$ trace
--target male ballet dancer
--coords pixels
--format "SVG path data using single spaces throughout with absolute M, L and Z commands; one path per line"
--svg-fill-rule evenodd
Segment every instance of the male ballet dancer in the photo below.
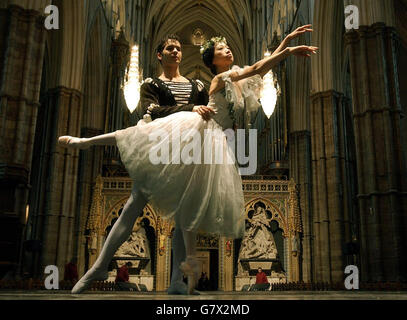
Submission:
M 137 109 L 138 116 L 143 116 L 149 113 L 153 120 L 180 111 L 198 112 L 205 120 L 209 120 L 214 110 L 206 106 L 208 102 L 208 94 L 201 81 L 187 79 L 180 74 L 179 67 L 182 57 L 180 39 L 175 35 L 168 35 L 162 40 L 157 48 L 157 57 L 163 67 L 163 73 L 157 78 L 147 78 L 141 87 L 140 94 L 140 103 Z M 107 272 L 108 266 L 115 253 L 122 243 L 129 238 L 136 220 L 142 213 L 147 201 L 134 184 L 131 194 L 123 209 L 122 213 L 112 228 L 99 256 L 92 268 L 79 280 L 72 290 L 73 295 L 80 293 L 88 288 L 92 281 L 99 280 L 105 280 L 108 276 Z M 185 259 L 187 254 L 185 247 L 185 242 L 195 243 L 195 233 L 183 231 L 175 226 L 172 243 L 173 255 L 173 269 L 170 286 L 168 290 L 168 294 L 187 294 L 187 286 L 183 281 L 183 274 L 179 266 Z M 94 145 L 116 145 L 114 133 L 109 133 L 98 137 L 81 139 L 81 149 Z M 67 138 L 61 137 L 59 143 L 73 147 L 75 143 L 72 137 Z M 89 145 L 84 145 L 83 141 L 89 141 Z M 194 290 L 194 294 L 200 293 Z

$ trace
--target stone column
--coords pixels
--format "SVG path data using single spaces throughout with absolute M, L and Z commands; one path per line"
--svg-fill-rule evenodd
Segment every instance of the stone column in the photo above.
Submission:
M 289 271 L 290 269 L 288 280 L 296 282 L 300 281 L 301 257 L 300 235 L 304 233 L 304 229 L 303 228 L 299 202 L 298 201 L 298 187 L 292 178 L 288 186 L 288 190 L 290 194 L 288 201 L 289 205 L 288 222 L 288 228 L 289 230 L 287 234 L 288 242 L 289 266 Z
M 313 201 L 312 205 L 314 213 L 313 218 L 315 238 L 315 271 L 316 281 L 333 282 L 339 282 L 343 280 L 345 259 L 342 246 L 351 239 L 349 222 L 352 208 L 351 200 L 346 191 L 351 188 L 352 182 L 349 176 L 349 170 L 350 154 L 348 150 L 348 139 L 350 134 L 347 130 L 345 122 L 347 112 L 342 93 L 330 89 L 330 91 L 316 93 L 311 96 L 311 127 L 312 149 L 312 167 L 313 187 L 312 191 Z
M 169 283 L 170 264 L 171 252 L 171 241 L 168 235 L 164 234 L 157 230 L 156 255 L 157 258 L 156 263 L 156 272 L 155 291 L 164 291 L 168 289 Z
M 218 290 L 221 291 L 226 291 L 226 283 L 225 285 L 226 280 L 225 261 L 225 249 L 223 244 L 227 241 L 225 237 L 219 237 L 219 246 L 218 244 L 219 252 L 218 261 L 219 267 L 218 286 Z
M 346 41 L 350 51 L 350 62 L 352 78 L 353 110 L 357 155 L 358 177 L 358 199 L 361 224 L 361 263 L 362 267 L 361 276 L 363 281 L 397 281 L 406 280 L 407 273 L 406 254 L 406 236 L 405 238 L 407 203 L 407 164 L 403 154 L 407 142 L 401 139 L 400 124 L 402 113 L 398 75 L 398 59 L 396 53 L 398 37 L 393 27 L 388 27 L 383 23 L 376 23 L 368 27 L 362 25 L 359 30 L 351 31 L 346 34 Z
M 42 242 L 42 251 L 40 261 L 41 267 L 51 264 L 62 266 L 69 261 L 73 254 L 72 247 L 75 222 L 77 190 L 78 164 L 79 150 L 63 148 L 57 145 L 57 138 L 63 135 L 80 136 L 82 95 L 80 91 L 63 87 L 59 87 L 48 91 L 43 107 L 49 109 L 45 119 L 41 119 L 50 127 L 48 134 L 48 139 L 44 141 L 47 145 L 46 166 L 46 177 L 42 182 L 41 188 L 37 192 L 44 193 L 36 211 L 36 235 Z
M 80 153 L 78 173 L 79 178 L 78 185 L 78 196 L 75 211 L 80 214 L 75 215 L 73 242 L 72 255 L 78 259 L 78 270 L 81 271 L 86 264 L 85 258 L 86 244 L 85 232 L 87 219 L 89 214 L 93 197 L 93 190 L 97 177 L 102 171 L 102 160 L 104 148 L 102 147 L 93 147 Z M 90 137 L 103 134 L 102 130 L 91 128 L 82 128 L 81 137 Z
M 0 94 L 0 253 L 0 276 L 6 271 L 19 263 L 21 252 L 21 247 L 26 219 L 29 189 L 30 189 L 29 180 L 39 100 L 40 82 L 42 70 L 45 45 L 45 36 L 44 19 L 38 11 L 26 10 L 11 4 L 7 9 L 0 9 L 0 28 L 3 32 L 0 36 Z
M 224 291 L 233 291 L 234 289 L 234 272 L 233 263 L 234 259 L 233 255 L 234 249 L 233 243 L 233 239 L 226 238 L 222 238 L 220 239 L 225 241 L 219 244 L 224 247 L 224 272 L 225 276 L 224 281 Z M 230 241 L 230 245 L 228 248 L 228 246 L 227 242 Z
M 313 266 L 313 248 L 312 214 L 311 183 L 312 179 L 311 164 L 311 133 L 305 130 L 303 131 L 298 131 L 290 133 L 290 174 L 296 183 L 299 190 L 299 197 L 300 213 L 302 221 L 303 230 L 302 241 L 302 253 L 301 266 L 302 272 L 301 277 L 304 282 L 310 282 L 314 279 L 312 274 Z

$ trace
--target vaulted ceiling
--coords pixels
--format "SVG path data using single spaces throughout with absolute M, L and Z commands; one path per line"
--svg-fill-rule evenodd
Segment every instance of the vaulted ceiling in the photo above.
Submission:
M 194 48 L 191 39 L 193 31 L 199 28 L 203 31 L 206 39 L 216 35 L 222 35 L 226 38 L 234 53 L 236 64 L 244 64 L 246 60 L 247 39 L 252 34 L 246 30 L 251 30 L 251 11 L 254 3 L 258 1 L 240 0 L 154 0 L 149 2 L 147 9 L 147 13 L 146 26 L 148 26 L 146 37 L 152 39 L 151 45 L 154 49 L 162 37 L 170 33 L 175 33 L 181 36 L 184 46 L 189 48 L 188 55 L 193 57 L 193 59 L 184 58 L 184 62 L 180 70 L 191 75 L 198 66 L 203 66 L 203 64 L 197 62 L 196 57 L 199 61 L 199 47 Z M 208 75 L 205 78 L 210 76 L 205 68 L 202 68 L 203 72 Z

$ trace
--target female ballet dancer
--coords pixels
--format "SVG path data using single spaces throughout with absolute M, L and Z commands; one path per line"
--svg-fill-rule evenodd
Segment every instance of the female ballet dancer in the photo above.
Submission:
M 166 218 L 174 217 L 176 224 L 183 230 L 187 258 L 181 268 L 188 276 L 188 293 L 192 293 L 197 280 L 196 241 L 196 234 L 198 230 L 234 238 L 242 237 L 244 230 L 244 204 L 241 186 L 242 182 L 236 165 L 227 161 L 214 164 L 202 164 L 199 157 L 189 157 L 182 152 L 189 147 L 190 140 L 184 138 L 198 135 L 200 139 L 199 152 L 205 153 L 204 146 L 209 146 L 213 150 L 220 147 L 228 153 L 224 159 L 235 158 L 228 144 L 223 130 L 236 127 L 235 120 L 243 111 L 245 105 L 249 111 L 259 107 L 258 98 L 262 77 L 274 66 L 291 55 L 308 57 L 317 51 L 317 47 L 306 46 L 288 47 L 286 41 L 269 57 L 265 58 L 246 68 L 232 67 L 233 55 L 224 38 L 217 37 L 207 42 L 202 49 L 203 58 L 205 63 L 215 75 L 212 81 L 209 94 L 210 98 L 208 107 L 215 110 L 211 120 L 205 121 L 198 113 L 182 111 L 153 121 L 147 116 L 135 126 L 106 135 L 90 138 L 60 137 L 60 144 L 84 149 L 92 145 L 111 144 L 115 142 L 119 149 L 122 161 L 144 198 L 154 206 Z M 215 137 L 207 139 L 204 130 L 210 130 Z M 187 161 L 179 161 L 178 153 L 182 154 Z M 172 157 L 172 161 L 161 161 Z M 160 157 L 156 150 L 162 151 Z M 156 157 L 150 157 L 156 151 Z M 192 148 L 195 154 L 196 148 Z
M 136 111 L 140 117 L 147 113 L 151 114 L 152 119 L 161 118 L 180 111 L 197 112 L 205 119 L 209 119 L 212 112 L 207 106 L 209 96 L 202 82 L 194 79 L 188 79 L 182 76 L 179 68 L 183 55 L 180 38 L 174 34 L 169 34 L 162 38 L 156 49 L 156 56 L 163 70 L 159 77 L 147 78 L 140 88 L 140 103 Z M 104 244 L 102 251 L 93 265 L 77 283 L 72 290 L 72 294 L 78 294 L 87 289 L 94 280 L 105 280 L 108 276 L 107 271 L 109 263 L 120 246 L 129 238 L 136 220 L 142 213 L 147 202 L 139 190 L 137 185 L 133 184 L 131 195 L 126 202 L 119 218 L 115 223 Z M 183 273 L 180 267 L 186 256 L 184 241 L 184 233 L 176 224 L 172 236 L 172 259 L 173 265 L 170 284 L 167 293 L 172 294 L 183 295 L 187 294 L 188 287 L 183 281 Z M 115 145 L 114 134 L 108 134 L 99 137 L 102 144 L 106 143 L 110 136 L 111 143 Z M 159 105 L 160 109 L 150 110 L 152 105 Z M 195 289 L 194 294 L 200 294 Z M 94 139 L 93 144 L 98 144 Z

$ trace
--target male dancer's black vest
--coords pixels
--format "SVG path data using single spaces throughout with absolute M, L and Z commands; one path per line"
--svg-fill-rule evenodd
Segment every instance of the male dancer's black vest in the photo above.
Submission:
M 207 105 L 209 100 L 208 93 L 201 81 L 188 79 L 192 86 L 190 98 L 188 104 L 177 106 L 176 102 L 172 93 L 166 84 L 161 80 L 157 78 L 147 78 L 142 85 L 140 91 L 140 102 L 136 110 L 139 117 L 142 118 L 147 112 L 147 108 L 152 104 L 159 105 L 160 107 L 154 109 L 151 115 L 153 120 L 159 118 L 181 111 L 191 111 L 195 105 Z

